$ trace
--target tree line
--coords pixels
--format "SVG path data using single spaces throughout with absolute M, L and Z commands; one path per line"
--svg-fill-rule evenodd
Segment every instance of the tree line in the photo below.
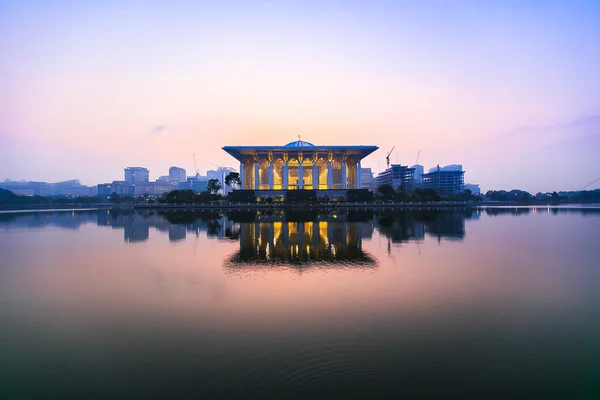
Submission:
M 544 204 L 549 203 L 553 204 L 568 203 L 600 203 L 600 189 L 585 191 L 552 192 L 532 194 L 526 191 L 514 189 L 509 191 L 503 190 L 489 190 L 482 199 L 497 202 L 514 202 L 524 204 Z

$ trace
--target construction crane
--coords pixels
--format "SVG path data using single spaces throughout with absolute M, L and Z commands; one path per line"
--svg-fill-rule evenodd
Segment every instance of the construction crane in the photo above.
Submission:
M 593 184 L 598 181 L 600 181 L 600 177 L 599 177 L 594 180 L 590 182 L 581 189 L 581 190 L 585 190 L 585 189 Z
M 195 153 L 193 153 L 194 162 L 195 166 L 196 177 L 200 176 L 199 175 L 199 169 L 198 171 L 196 160 Z
M 213 165 L 219 168 L 226 168 L 226 166 L 224 165 L 220 165 L 213 162 L 211 162 L 211 165 Z
M 419 158 L 420 154 L 420 150 L 419 150 L 417 155 L 415 165 L 418 165 Z
M 386 158 L 387 167 L 389 170 L 390 164 L 390 155 L 393 151 L 395 148 L 395 146 L 387 153 Z

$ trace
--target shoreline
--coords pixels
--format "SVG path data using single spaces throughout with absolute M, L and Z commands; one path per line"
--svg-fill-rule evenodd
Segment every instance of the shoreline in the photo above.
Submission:
M 528 208 L 532 207 L 555 208 L 600 208 L 600 203 L 579 203 L 537 204 L 492 202 L 482 203 L 441 201 L 434 202 L 411 203 L 407 202 L 395 203 L 367 203 L 363 202 L 343 203 L 225 203 L 204 204 L 196 203 L 169 204 L 163 203 L 141 204 L 117 204 L 107 203 L 85 204 L 75 204 L 21 205 L 0 205 L 0 213 L 24 212 L 87 211 L 104 209 L 125 210 L 249 210 L 271 210 L 326 209 L 371 209 L 375 210 L 388 209 L 462 209 L 507 208 Z
M 302 209 L 354 209 L 358 208 L 369 209 L 396 208 L 430 208 L 434 207 L 453 208 L 467 208 L 474 207 L 463 202 L 439 202 L 417 203 L 373 203 L 358 202 L 354 203 L 257 203 L 232 203 L 210 204 L 152 204 L 134 205 L 133 209 L 237 209 L 264 209 L 279 210 Z

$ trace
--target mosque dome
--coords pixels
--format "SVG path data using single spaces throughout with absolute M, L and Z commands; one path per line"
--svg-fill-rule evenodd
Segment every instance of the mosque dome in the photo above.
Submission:
M 299 134 L 298 139 L 299 140 L 291 142 L 285 145 L 285 147 L 314 147 L 314 145 L 312 143 L 300 140 L 300 135 Z

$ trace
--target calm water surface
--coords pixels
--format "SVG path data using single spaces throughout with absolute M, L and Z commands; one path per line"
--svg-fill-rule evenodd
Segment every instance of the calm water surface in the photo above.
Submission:
M 451 397 L 600 398 L 600 209 L 512 208 L 461 212 L 298 212 L 263 214 L 243 211 L 231 213 L 82 211 L 0 214 L 0 398 L 151 398 L 348 397 L 425 395 Z

